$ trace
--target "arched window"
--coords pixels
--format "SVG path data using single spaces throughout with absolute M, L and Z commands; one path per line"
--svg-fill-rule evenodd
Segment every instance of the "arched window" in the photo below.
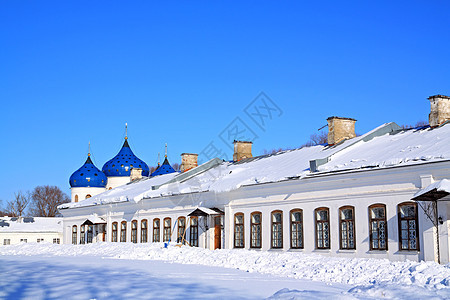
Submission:
M 120 242 L 126 242 L 126 237 L 127 223 L 126 221 L 122 221 L 121 224 L 120 238 Z
M 114 242 L 117 242 L 118 240 L 118 224 L 117 222 L 113 222 L 112 225 L 112 240 L 110 241 Z
M 355 234 L 355 220 L 354 207 L 350 206 L 344 206 L 339 209 L 339 216 L 340 228 L 339 226 L 340 234 L 340 249 L 356 249 Z
M 186 221 L 185 217 L 179 217 L 178 220 L 178 226 L 177 239 L 177 243 L 181 243 L 185 244 L 186 239 L 185 235 L 186 229 Z
M 244 248 L 244 214 L 242 213 L 236 213 L 234 219 L 234 247 L 237 248 Z
M 273 211 L 271 214 L 271 247 L 274 248 L 282 248 L 283 246 L 283 226 L 282 222 L 283 216 L 282 211 Z
M 74 225 L 72 227 L 72 244 L 75 244 L 76 246 L 77 242 L 77 227 L 78 226 Z
M 86 226 L 82 225 L 80 227 L 80 244 L 85 244 L 85 227 Z
M 93 196 L 89 195 L 91 194 L 87 194 L 85 197 L 85 199 L 87 199 Z
M 148 239 L 148 221 L 145 219 L 144 218 L 141 222 L 141 243 L 147 243 Z
M 75 195 L 74 200 L 75 198 L 75 202 L 78 202 L 78 195 Z
M 369 212 L 370 250 L 387 250 L 388 248 L 387 223 L 386 220 L 386 206 L 383 204 L 376 204 L 369 207 Z
M 290 230 L 291 248 L 294 249 L 302 249 L 304 248 L 303 243 L 303 221 L 302 210 L 300 209 L 294 209 L 290 211 Z
M 131 224 L 131 242 L 133 243 L 137 243 L 137 221 L 135 220 L 133 220 Z
M 406 202 L 398 205 L 398 215 L 399 237 L 399 242 L 400 250 L 419 250 L 418 222 L 417 204 L 412 202 Z
M 198 247 L 198 217 L 191 217 L 190 222 L 190 245 L 194 247 Z
M 163 224 L 164 225 L 163 232 L 163 242 L 169 242 L 171 238 L 171 218 L 165 218 Z
M 262 227 L 261 223 L 262 219 L 262 215 L 261 212 L 252 212 L 250 218 L 251 242 L 250 247 L 253 248 L 261 248 L 261 235 Z
M 330 249 L 330 234 L 329 209 L 327 208 L 318 208 L 315 210 L 316 230 L 316 248 L 319 249 Z
M 153 220 L 153 242 L 160 242 L 160 219 L 157 218 Z

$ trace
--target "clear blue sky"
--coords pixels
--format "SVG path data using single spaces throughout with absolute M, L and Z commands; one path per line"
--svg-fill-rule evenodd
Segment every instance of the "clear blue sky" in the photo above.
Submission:
M 254 143 L 254 154 L 259 155 L 266 149 L 299 146 L 326 123 L 325 118 L 334 115 L 357 118 L 357 132 L 363 133 L 385 122 L 394 121 L 400 124 L 413 124 L 420 120 L 427 120 L 429 108 L 428 96 L 436 94 L 450 95 L 450 5 L 448 1 L 303 1 L 230 1 L 221 3 L 209 1 L 168 1 L 163 4 L 144 1 L 0 1 L 0 91 L 1 107 L 0 130 L 2 138 L 1 152 L 0 199 L 9 200 L 15 191 L 31 189 L 38 185 L 57 185 L 69 194 L 68 176 L 84 163 L 90 140 L 94 161 L 99 168 L 119 151 L 124 135 L 124 124 L 128 121 L 130 142 L 134 153 L 150 165 L 156 165 L 158 152 L 164 152 L 164 143 L 168 143 L 170 162 L 180 162 L 180 152 L 200 153 L 211 141 L 230 156 L 231 151 L 220 138 L 220 134 L 238 116 L 258 137 Z M 262 130 L 243 110 L 261 92 L 265 92 L 283 113 L 275 113 Z

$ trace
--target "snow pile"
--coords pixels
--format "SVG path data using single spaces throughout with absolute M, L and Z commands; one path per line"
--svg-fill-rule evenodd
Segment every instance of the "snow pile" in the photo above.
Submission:
M 15 245 L 0 247 L 0 255 L 12 255 L 77 256 L 95 256 L 122 259 L 139 260 L 159 260 L 176 263 L 214 266 L 237 269 L 252 272 L 264 273 L 282 277 L 287 277 L 334 283 L 350 284 L 357 287 L 351 292 L 367 295 L 372 297 L 381 291 L 385 291 L 391 285 L 424 289 L 441 293 L 450 297 L 450 265 L 439 265 L 433 262 L 391 262 L 387 260 L 352 258 L 340 258 L 294 252 L 276 252 L 222 249 L 214 251 L 184 246 L 178 247 L 171 245 L 165 249 L 161 243 L 147 244 L 115 243 L 102 243 L 82 245 L 33 244 Z
M 0 232 L 63 232 L 63 218 L 51 217 L 26 217 L 20 219 L 16 217 L 2 217 L 0 220 Z

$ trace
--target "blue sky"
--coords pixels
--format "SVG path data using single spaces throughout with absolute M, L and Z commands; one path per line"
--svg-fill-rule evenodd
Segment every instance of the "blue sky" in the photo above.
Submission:
M 169 1 L 162 3 L 145 1 L 0 1 L 0 93 L 2 117 L 0 121 L 2 169 L 0 177 L 0 199 L 7 202 L 17 190 L 29 190 L 38 185 L 56 185 L 69 194 L 68 176 L 83 164 L 91 140 L 94 163 L 100 168 L 119 151 L 125 134 L 124 123 L 128 122 L 130 143 L 135 154 L 150 165 L 156 165 L 158 152 L 164 153 L 164 143 L 168 143 L 170 162 L 180 162 L 181 152 L 201 153 L 210 143 L 230 157 L 232 152 L 220 134 L 237 124 L 253 134 L 255 155 L 263 154 L 264 149 L 298 147 L 327 122 L 326 118 L 333 115 L 357 118 L 356 132 L 363 133 L 385 122 L 395 121 L 399 124 L 411 124 L 427 119 L 429 108 L 428 96 L 436 94 L 450 95 L 450 32 L 448 23 L 450 7 L 449 1 L 322 1 L 315 3 L 295 1 L 231 1 L 227 2 L 197 1 Z M 245 108 L 261 102 L 252 102 L 262 91 L 272 100 L 266 102 L 277 107 L 261 127 L 246 113 Z

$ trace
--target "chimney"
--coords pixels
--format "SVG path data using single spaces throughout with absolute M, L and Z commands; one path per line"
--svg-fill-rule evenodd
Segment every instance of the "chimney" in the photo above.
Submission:
M 248 141 L 236 141 L 236 140 L 232 143 L 234 144 L 234 148 L 233 161 L 239 161 L 246 158 L 250 158 L 253 157 L 252 154 L 252 142 Z
M 130 174 L 130 180 L 133 181 L 138 180 L 136 179 L 141 179 L 142 177 L 142 168 L 132 168 Z
M 328 125 L 328 144 L 331 146 L 339 143 L 342 141 L 356 137 L 355 128 L 355 124 L 356 120 L 351 118 L 343 118 L 334 116 L 327 119 Z
M 429 116 L 429 125 L 433 128 L 441 125 L 446 122 L 450 120 L 450 97 L 442 95 L 435 95 L 428 98 L 430 102 L 431 106 L 431 110 Z
M 181 172 L 185 172 L 189 170 L 198 166 L 198 154 L 188 153 L 182 153 L 181 156 L 181 165 L 180 170 Z

